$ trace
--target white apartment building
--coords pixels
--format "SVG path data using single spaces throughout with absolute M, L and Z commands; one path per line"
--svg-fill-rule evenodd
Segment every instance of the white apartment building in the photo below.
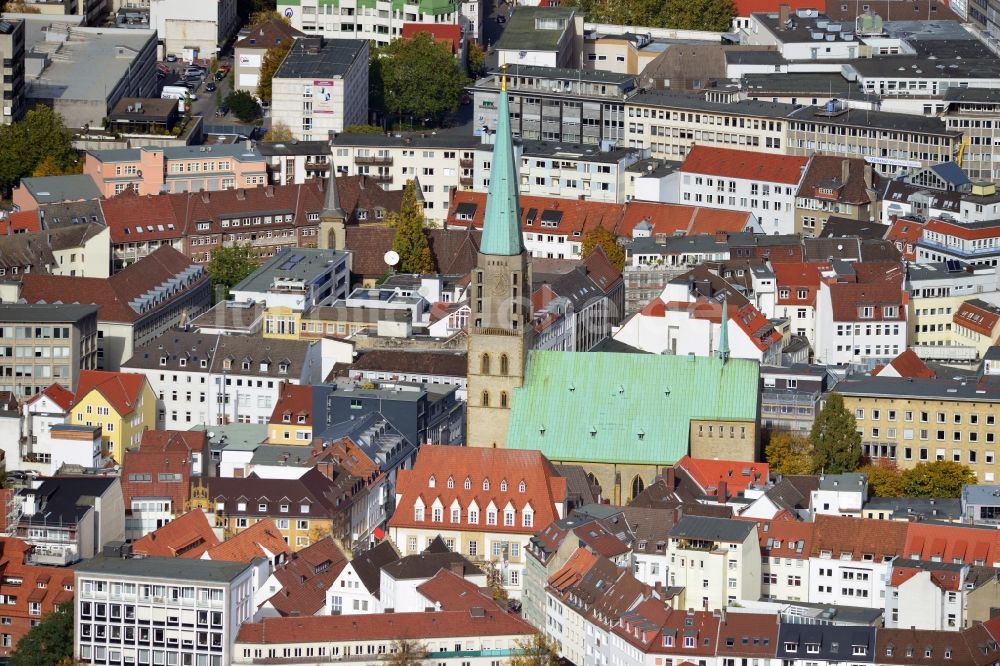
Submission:
M 751 13 L 748 26 L 742 31 L 742 42 L 748 45 L 775 47 L 786 60 L 810 61 L 838 59 L 853 59 L 857 57 L 861 42 L 855 32 L 853 24 L 834 21 L 818 14 L 817 10 L 802 8 L 790 14 L 785 6 L 780 13 Z
M 758 600 L 761 590 L 761 553 L 758 541 L 757 526 L 755 522 L 687 515 L 671 529 L 666 551 L 670 559 L 669 586 L 685 587 L 681 606 L 706 610 L 722 609 L 745 600 Z
M 401 37 L 406 23 L 459 25 L 467 37 L 478 40 L 482 24 L 482 18 L 478 2 L 466 0 L 459 2 L 452 0 L 408 0 L 404 3 L 381 0 L 371 3 L 360 0 L 345 0 L 337 4 L 308 0 L 301 2 L 278 0 L 277 11 L 287 18 L 293 27 L 308 34 L 335 39 L 354 39 L 374 42 L 378 46 L 384 46 Z
M 268 424 L 278 398 L 281 383 L 306 384 L 322 381 L 332 369 L 333 355 L 322 353 L 325 341 L 311 341 L 264 339 L 240 336 L 224 336 L 176 331 L 140 348 L 126 364 L 128 371 L 145 374 L 158 398 L 157 424 L 160 429 L 188 430 L 198 424 L 251 423 Z
M 913 628 L 925 630 L 956 631 L 966 626 L 965 614 L 968 590 L 975 587 L 974 583 L 965 584 L 969 573 L 969 567 L 961 563 L 929 562 L 918 560 L 899 560 L 889 565 L 885 605 L 885 627 L 890 628 Z
M 868 263 L 865 270 L 852 276 L 854 281 L 837 276 L 834 269 L 823 271 L 816 300 L 816 329 L 814 350 L 817 362 L 829 365 L 872 364 L 890 360 L 906 349 L 907 343 L 906 311 L 902 286 L 902 269 L 897 265 Z M 852 265 L 860 271 L 863 264 L 858 262 Z
M 780 155 L 768 155 L 755 151 L 703 146 L 696 143 L 690 150 L 678 172 L 671 174 L 670 180 L 678 181 L 675 187 L 668 188 L 668 202 L 730 210 L 743 210 L 751 212 L 759 221 L 764 234 L 789 234 L 795 232 L 795 194 L 802 179 L 809 158 Z
M 956 190 L 954 178 L 944 179 L 935 170 L 946 169 L 953 174 L 956 170 L 963 178 L 967 179 L 954 163 L 946 163 L 914 172 L 904 180 L 888 180 L 881 196 L 880 222 L 891 223 L 893 217 L 908 217 L 916 215 L 927 218 L 951 219 L 963 223 L 973 223 L 1000 218 L 1000 200 L 994 183 L 984 183 L 960 182 Z
M 207 2 L 192 3 L 185 0 L 147 0 L 143 3 L 149 7 L 150 27 L 156 29 L 160 42 L 160 59 L 171 53 L 187 63 L 197 60 L 207 61 L 217 56 L 220 48 L 236 30 L 239 20 L 236 0 L 211 0 Z
M 868 498 L 868 489 L 867 478 L 864 474 L 845 473 L 837 474 L 820 475 L 819 487 L 810 493 L 810 511 L 813 518 L 817 515 L 834 515 L 838 516 L 849 515 L 860 516 L 864 504 Z
M 84 663 L 97 665 L 129 663 L 165 664 L 171 666 L 227 666 L 232 663 L 232 644 L 242 623 L 253 620 L 253 577 L 256 564 L 176 558 L 97 558 L 77 566 L 75 576 L 75 607 L 74 658 Z M 265 575 L 268 562 L 261 560 Z
M 694 144 L 751 150 L 759 153 L 784 154 L 787 118 L 796 109 L 793 105 L 718 97 L 708 92 L 704 100 L 676 92 L 647 90 L 630 96 L 624 103 L 624 139 L 621 145 L 636 148 L 648 148 L 653 158 L 678 159 L 686 155 Z
M 808 585 L 810 603 L 852 606 L 868 608 L 884 608 L 886 601 L 886 584 L 889 568 L 893 559 L 902 555 L 908 525 L 891 521 L 878 521 L 842 516 L 817 515 L 814 522 L 813 544 L 809 560 Z
M 24 448 L 22 452 L 20 441 L 3 441 L 3 446 L 7 470 L 33 470 L 47 476 L 55 472 L 61 463 L 53 459 L 54 441 L 52 435 L 53 426 L 66 424 L 74 396 L 71 391 L 59 384 L 52 384 L 21 405 L 22 430 L 24 437 Z
M 276 254 L 243 280 L 231 288 L 231 299 L 236 302 L 244 303 L 251 301 L 263 304 L 267 307 L 285 307 L 297 312 L 305 312 L 313 307 L 329 305 L 335 300 L 348 296 L 350 264 L 350 253 L 335 250 L 296 248 Z
M 272 117 L 281 118 L 289 127 L 294 138 L 300 141 L 325 140 L 333 133 L 342 132 L 346 126 L 368 123 L 369 41 L 353 39 L 327 39 L 320 37 L 306 37 L 297 39 L 272 79 Z
M 611 148 L 603 151 L 599 146 L 546 141 L 524 140 L 514 147 L 519 161 L 519 191 L 522 195 L 565 198 L 610 203 L 625 203 L 628 199 L 628 167 L 649 156 L 649 150 L 640 148 Z M 488 191 L 492 156 L 491 134 L 476 152 L 473 190 Z
M 809 558 L 812 545 L 813 528 L 812 523 L 780 520 L 758 522 L 758 533 L 761 551 L 761 598 L 788 601 L 808 601 L 809 593 Z
M 387 136 L 383 135 L 339 134 L 331 139 L 332 163 L 337 175 L 366 175 L 386 189 L 402 189 L 408 180 L 416 180 L 419 186 L 426 217 L 431 221 L 442 225 L 447 218 L 453 190 L 473 188 L 474 182 L 474 167 L 481 140 L 474 136 L 439 135 L 429 132 Z

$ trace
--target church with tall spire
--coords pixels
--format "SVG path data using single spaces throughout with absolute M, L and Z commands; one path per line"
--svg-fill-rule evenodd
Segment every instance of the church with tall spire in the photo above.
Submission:
M 517 163 L 514 152 L 505 71 L 502 75 L 495 139 L 483 231 L 475 268 L 471 275 L 468 359 L 467 445 L 489 447 L 505 447 L 514 391 L 523 385 L 528 352 L 532 343 L 531 318 L 531 276 L 521 231 Z
M 342 210 L 339 200 L 339 195 L 335 178 L 335 171 L 331 163 L 330 173 L 324 187 L 324 206 L 320 213 L 319 226 L 319 238 L 318 247 L 322 249 L 329 249 L 344 250 L 346 245 L 346 213 Z

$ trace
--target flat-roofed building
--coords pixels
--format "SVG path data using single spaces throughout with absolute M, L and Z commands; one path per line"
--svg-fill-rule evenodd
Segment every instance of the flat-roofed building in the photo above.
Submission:
M 80 371 L 97 368 L 97 320 L 98 306 L 71 304 L 0 304 L 0 391 L 11 391 L 21 399 L 33 396 L 55 382 L 74 388 Z
M 350 125 L 368 123 L 368 95 L 369 41 L 354 39 L 327 39 L 320 37 L 304 37 L 297 39 L 272 79 L 272 112 L 274 116 L 283 118 L 290 128 L 294 138 L 298 140 L 325 140 L 333 133 L 341 132 Z
M 25 48 L 25 25 L 23 21 L 6 18 L 0 20 L 0 68 L 3 76 L 0 82 L 0 125 L 9 124 L 20 119 L 26 109 L 24 96 Z

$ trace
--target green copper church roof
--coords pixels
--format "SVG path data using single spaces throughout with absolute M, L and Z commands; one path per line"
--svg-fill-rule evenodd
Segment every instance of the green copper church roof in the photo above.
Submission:
M 688 453 L 690 420 L 711 419 L 755 422 L 758 414 L 759 364 L 753 360 L 706 357 L 613 353 L 535 351 L 530 353 L 524 387 L 515 390 L 506 447 L 517 449 L 537 449 L 555 461 L 655 464 L 671 464 Z
M 518 200 L 518 183 L 517 166 L 514 156 L 510 123 L 508 96 L 506 91 L 501 91 L 500 95 L 494 148 L 490 173 L 490 180 L 484 222 L 484 229 L 480 245 L 480 252 L 485 255 L 506 256 L 515 256 L 521 254 L 523 246 L 520 224 L 520 212 Z

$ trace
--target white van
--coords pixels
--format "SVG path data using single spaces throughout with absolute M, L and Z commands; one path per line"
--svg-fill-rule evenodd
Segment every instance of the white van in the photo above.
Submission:
M 161 94 L 161 99 L 183 99 L 188 96 L 193 101 L 197 100 L 197 96 L 189 91 L 189 89 L 185 86 L 173 86 L 169 85 L 163 87 Z

